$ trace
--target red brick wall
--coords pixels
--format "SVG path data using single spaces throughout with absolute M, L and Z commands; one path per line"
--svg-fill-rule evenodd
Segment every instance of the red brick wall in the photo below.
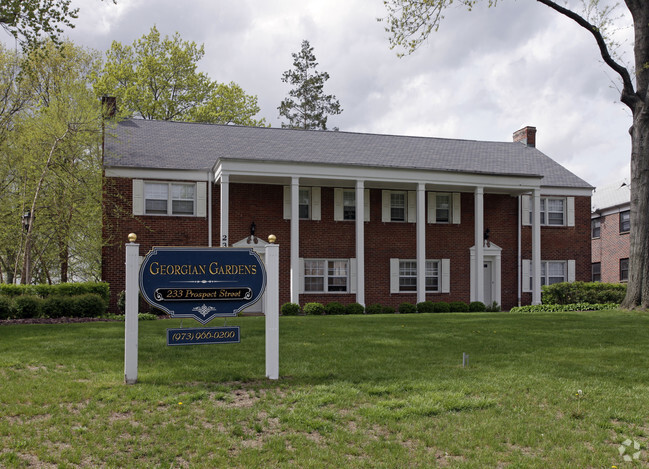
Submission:
M 629 241 L 629 232 L 620 234 L 619 227 L 619 213 L 612 214 L 600 217 L 601 225 L 599 238 L 592 239 L 592 263 L 601 262 L 601 281 L 607 283 L 620 283 L 620 259 L 628 258 L 630 250 Z
M 193 217 L 132 216 L 132 180 L 121 178 L 107 178 L 105 183 L 104 234 L 107 243 L 103 250 L 102 276 L 111 286 L 111 307 L 113 311 L 117 295 L 124 287 L 124 245 L 130 232 L 137 233 L 142 256 L 155 245 L 206 246 L 208 241 L 206 219 Z M 416 223 L 385 223 L 381 221 L 381 191 L 372 189 L 370 193 L 370 222 L 365 222 L 365 301 L 367 305 L 378 303 L 396 308 L 402 302 L 416 303 L 416 293 L 390 294 L 390 258 L 416 259 Z M 230 206 L 229 239 L 231 245 L 248 236 L 251 223 L 255 222 L 257 236 L 266 241 L 268 234 L 275 234 L 280 248 L 280 304 L 290 301 L 290 220 L 283 220 L 283 186 L 230 183 L 229 189 Z M 431 259 L 450 258 L 450 293 L 427 294 L 427 299 L 435 301 L 470 301 L 470 247 L 474 245 L 474 197 L 472 193 L 463 193 L 461 197 L 462 211 L 460 224 L 426 224 L 426 258 Z M 505 195 L 486 194 L 484 199 L 485 227 L 490 229 L 490 241 L 502 248 L 502 307 L 508 309 L 518 303 L 517 248 L 518 198 Z M 321 192 L 321 221 L 300 220 L 300 258 L 355 258 L 355 221 L 334 221 L 333 188 L 322 187 Z M 542 259 L 577 259 L 577 280 L 589 280 L 590 273 L 590 197 L 576 198 L 575 210 L 577 221 L 575 227 L 542 228 Z M 336 300 L 344 304 L 355 302 L 355 294 L 303 294 L 299 295 L 301 304 L 316 301 L 325 304 Z M 212 203 L 213 245 L 219 246 L 220 218 L 220 191 L 217 185 L 213 191 Z M 523 226 L 523 258 L 531 258 L 531 229 Z M 528 295 L 523 298 L 528 304 L 532 297 Z

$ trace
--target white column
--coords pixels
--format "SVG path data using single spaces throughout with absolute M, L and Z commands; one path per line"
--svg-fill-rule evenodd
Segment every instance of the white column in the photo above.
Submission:
M 365 277 L 364 260 L 365 256 L 364 235 L 364 220 L 365 216 L 364 203 L 364 181 L 358 179 L 356 183 L 355 214 L 356 218 L 355 222 L 356 228 L 356 279 L 357 283 L 356 288 L 356 302 L 365 306 Z
M 264 261 L 266 269 L 267 282 L 264 296 L 265 300 L 264 309 L 266 328 L 266 377 L 272 380 L 277 380 L 279 377 L 279 245 L 271 243 L 265 247 L 265 257 Z
M 221 190 L 220 195 L 220 236 L 219 245 L 223 247 L 229 246 L 229 175 L 221 174 L 221 182 L 220 186 Z
M 299 290 L 300 284 L 299 259 L 299 177 L 292 177 L 291 184 L 291 218 L 290 233 L 291 231 L 290 244 L 291 286 L 291 302 L 299 304 Z
M 417 277 L 417 302 L 423 302 L 426 298 L 426 284 L 425 280 L 426 264 L 426 245 L 425 232 L 426 228 L 425 209 L 425 183 L 419 183 L 417 189 L 417 197 L 416 236 Z
M 541 239 L 540 216 L 540 189 L 535 189 L 533 194 L 532 201 L 533 218 L 532 227 L 532 304 L 534 305 L 541 304 Z
M 477 301 L 484 302 L 484 192 L 483 187 L 476 187 L 474 195 L 475 230 L 475 287 L 476 297 L 472 301 Z
M 139 284 L 138 280 L 139 268 L 139 244 L 135 243 L 136 238 L 134 234 L 129 235 L 130 242 L 126 244 L 125 308 L 125 384 L 133 384 L 137 383 L 138 367 L 138 302 Z

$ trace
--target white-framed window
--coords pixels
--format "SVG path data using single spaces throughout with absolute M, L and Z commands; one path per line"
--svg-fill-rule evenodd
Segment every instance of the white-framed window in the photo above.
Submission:
M 298 215 L 300 220 L 321 220 L 321 187 L 299 187 L 298 192 Z M 284 205 L 283 209 L 284 219 L 291 219 L 291 186 L 284 186 Z
M 564 282 L 575 282 L 575 260 L 541 260 L 541 286 Z M 530 260 L 522 260 L 523 274 L 523 291 L 528 292 L 532 291 L 533 272 Z
M 417 291 L 417 261 L 413 259 L 404 259 L 392 258 L 390 262 L 391 285 L 390 287 L 391 293 L 412 293 Z M 450 291 L 450 259 L 430 259 L 426 261 L 425 275 L 426 287 L 426 292 L 431 293 L 446 293 Z
M 428 223 L 449 224 L 459 224 L 461 220 L 461 193 L 450 193 L 428 192 Z
M 356 189 L 346 188 L 334 188 L 334 221 L 352 221 L 356 219 L 357 208 L 356 205 Z M 370 221 L 370 189 L 364 189 L 363 201 L 364 205 L 363 209 L 364 219 L 366 222 Z
M 575 202 L 574 197 L 540 197 L 540 222 L 541 226 L 575 226 Z M 523 224 L 527 225 L 531 225 L 533 221 L 533 216 L 532 205 L 530 196 L 523 196 L 522 200 L 523 216 Z
M 382 190 L 382 222 L 407 222 L 412 223 L 416 222 L 416 191 L 400 191 Z
M 356 195 L 355 190 L 351 189 L 344 189 L 343 192 L 343 220 L 356 220 Z
M 188 183 L 157 181 L 149 181 L 133 179 L 133 215 L 196 216 L 206 216 L 206 182 Z
M 348 293 L 350 290 L 350 263 L 349 259 L 303 259 L 303 293 Z
M 390 194 L 390 221 L 395 222 L 402 222 L 406 221 L 407 204 L 406 199 L 408 194 L 404 191 L 392 191 Z

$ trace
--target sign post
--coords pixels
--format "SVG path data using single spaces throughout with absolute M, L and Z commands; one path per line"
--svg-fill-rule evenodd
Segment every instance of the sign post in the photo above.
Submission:
M 266 377 L 272 380 L 277 380 L 279 377 L 279 276 L 279 245 L 274 244 L 276 238 L 273 234 L 268 237 L 270 243 L 266 246 L 265 259 L 267 274 L 267 285 L 264 309 L 266 328 Z
M 138 367 L 138 299 L 138 293 L 137 282 L 139 267 L 139 244 L 134 243 L 137 239 L 136 234 L 132 233 L 128 236 L 129 242 L 126 246 L 125 309 L 125 384 L 133 384 L 137 383 Z

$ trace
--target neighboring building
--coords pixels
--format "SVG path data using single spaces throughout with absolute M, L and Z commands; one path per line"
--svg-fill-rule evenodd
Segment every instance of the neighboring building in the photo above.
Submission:
M 590 279 L 590 226 L 591 186 L 535 148 L 535 127 L 527 127 L 514 134 L 514 142 L 492 142 L 339 132 L 309 131 L 140 120 L 127 120 L 106 128 L 105 146 L 103 279 L 111 284 L 111 308 L 124 284 L 124 246 L 129 232 L 136 232 L 143 254 L 154 245 L 249 246 L 261 252 L 268 235 L 275 234 L 280 248 L 280 303 L 334 302 L 398 306 L 401 302 L 440 301 L 494 301 L 506 309 L 520 304 L 539 303 L 541 284 Z
M 608 283 L 627 282 L 628 278 L 630 243 L 629 245 L 630 215 L 630 186 L 627 180 L 622 180 L 595 189 L 592 198 L 591 228 L 592 248 L 592 280 Z

